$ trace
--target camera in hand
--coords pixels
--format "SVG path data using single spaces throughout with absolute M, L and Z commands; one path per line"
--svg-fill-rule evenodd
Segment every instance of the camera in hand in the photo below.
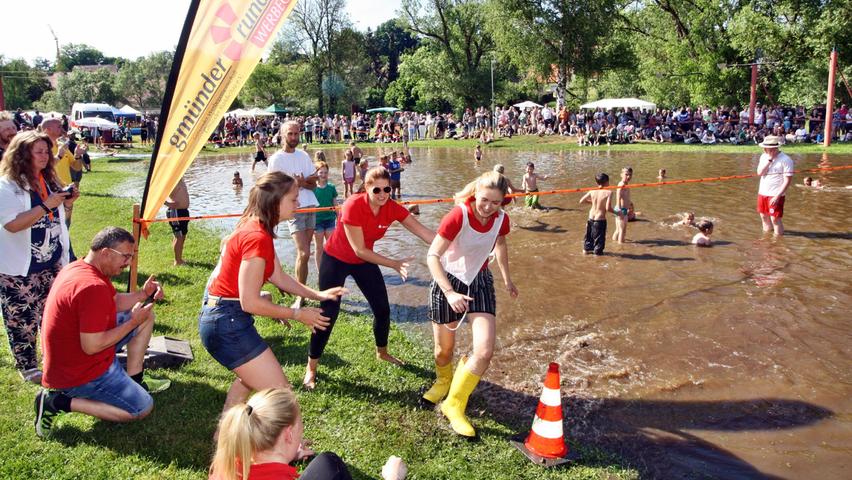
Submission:
M 66 195 L 66 197 L 70 197 L 73 196 L 74 192 L 74 185 L 72 184 L 67 186 L 59 192 Z

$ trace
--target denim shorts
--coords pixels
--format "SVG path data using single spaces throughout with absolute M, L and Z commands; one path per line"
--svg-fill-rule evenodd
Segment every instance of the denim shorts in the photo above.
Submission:
M 316 212 L 311 212 L 309 213 L 299 213 L 295 214 L 294 218 L 287 222 L 290 233 L 292 235 L 299 231 L 314 230 L 316 226 Z
M 233 370 L 258 356 L 266 350 L 268 346 L 254 327 L 254 320 L 251 315 L 243 311 L 238 301 L 222 301 L 216 306 L 207 306 L 207 295 L 205 299 L 199 319 L 199 332 L 202 343 L 206 349 L 215 360 L 230 370 Z
M 315 228 L 315 233 L 323 233 L 327 231 L 330 231 L 334 229 L 336 224 L 336 218 L 332 218 L 327 220 L 317 222 Z
M 73 398 L 82 398 L 105 403 L 126 411 L 136 418 L 153 408 L 153 400 L 150 394 L 130 377 L 121 365 L 116 357 L 106 372 L 95 379 L 83 385 L 63 390 L 66 395 Z M 123 338 L 115 347 L 118 352 L 137 334 L 135 330 Z M 120 312 L 117 316 L 117 325 L 123 324 L 131 318 L 129 312 Z

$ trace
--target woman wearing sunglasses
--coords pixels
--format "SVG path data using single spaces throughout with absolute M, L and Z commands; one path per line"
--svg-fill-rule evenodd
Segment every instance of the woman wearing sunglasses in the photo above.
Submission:
M 352 195 L 343 204 L 339 219 L 342 228 L 337 227 L 325 245 L 319 273 L 319 288 L 323 290 L 343 286 L 347 277 L 351 275 L 366 298 L 374 315 L 373 329 L 375 338 L 377 358 L 397 364 L 403 363 L 388 353 L 387 347 L 390 324 L 390 310 L 386 287 L 379 266 L 391 267 L 398 272 L 404 281 L 407 277 L 410 258 L 398 260 L 386 257 L 373 251 L 374 243 L 383 237 L 392 223 L 398 220 L 406 229 L 427 243 L 431 243 L 436 234 L 410 215 L 408 210 L 391 199 L 390 175 L 387 169 L 375 166 L 365 174 L 365 192 Z M 329 318 L 330 323 L 326 329 L 313 332 L 311 337 L 308 362 L 303 384 L 309 391 L 315 387 L 318 364 L 340 311 L 340 298 L 321 301 L 322 315 Z

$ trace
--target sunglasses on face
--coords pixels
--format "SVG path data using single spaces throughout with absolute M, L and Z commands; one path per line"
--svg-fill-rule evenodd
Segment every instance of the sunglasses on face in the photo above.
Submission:
M 390 186 L 387 186 L 383 188 L 377 187 L 373 187 L 372 192 L 374 194 L 378 194 L 383 191 L 385 193 L 390 193 L 392 190 Z

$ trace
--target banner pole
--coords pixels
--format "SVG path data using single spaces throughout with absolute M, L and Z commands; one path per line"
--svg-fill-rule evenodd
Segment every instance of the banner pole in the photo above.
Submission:
M 128 292 L 135 292 L 137 289 L 138 281 L 138 262 L 139 246 L 141 239 L 141 224 L 139 221 L 141 217 L 141 208 L 139 204 L 133 204 L 133 224 L 132 233 L 134 238 L 133 255 L 130 266 L 128 285 Z

